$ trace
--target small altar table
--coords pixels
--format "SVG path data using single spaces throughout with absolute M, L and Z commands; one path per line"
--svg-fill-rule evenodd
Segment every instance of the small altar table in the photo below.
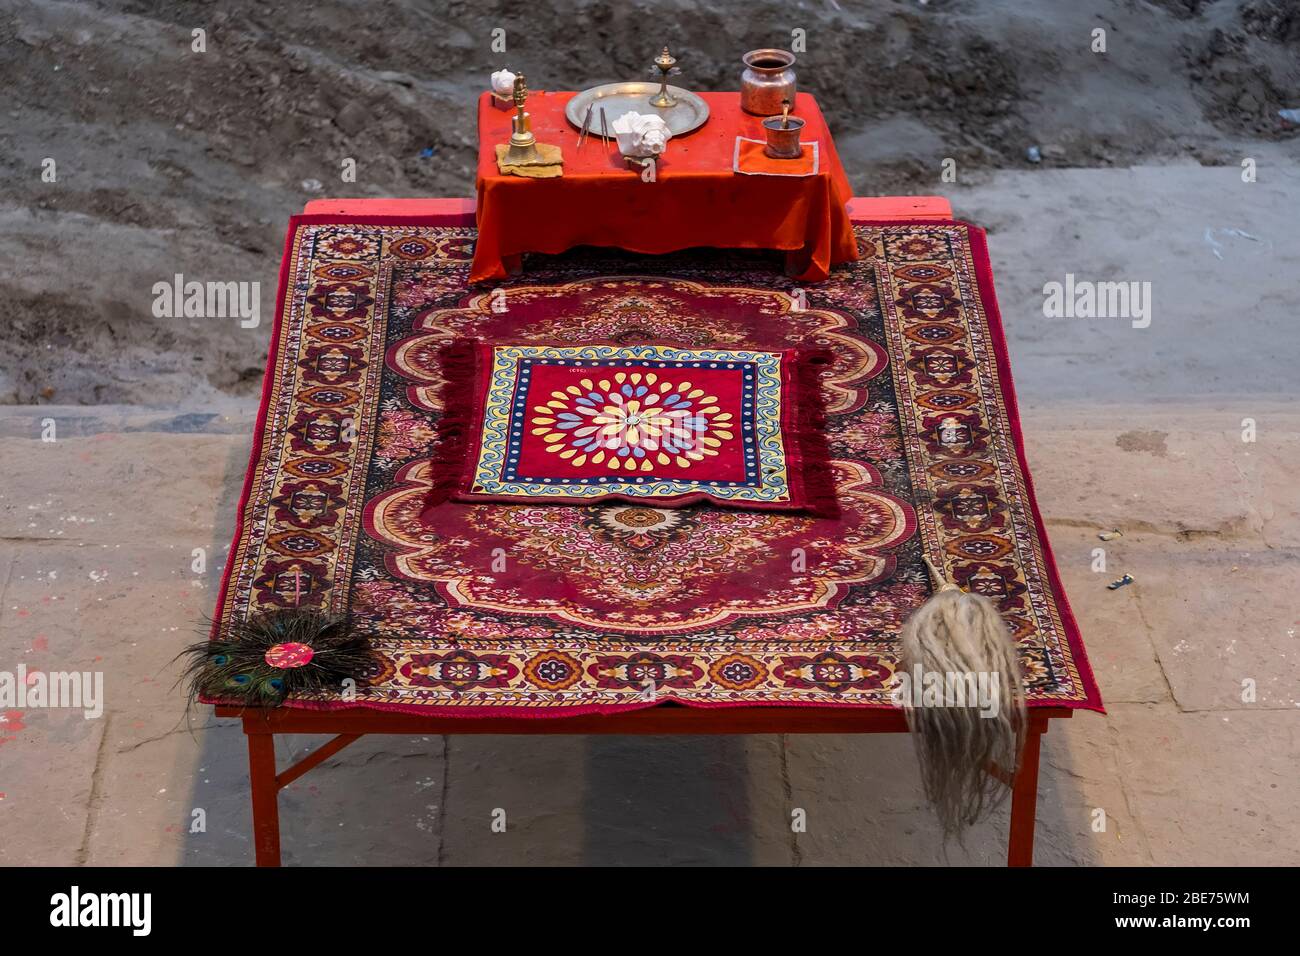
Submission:
M 745 175 L 732 171 L 737 137 L 764 140 L 761 118 L 742 112 L 739 93 L 701 93 L 711 112 L 708 121 L 697 130 L 671 139 L 651 183 L 625 164 L 611 134 L 608 145 L 601 144 L 599 114 L 593 112 L 591 133 L 580 151 L 577 145 L 579 131 L 566 121 L 564 109 L 574 92 L 533 92 L 527 106 L 537 141 L 563 148 L 564 176 L 551 179 L 528 179 L 498 172 L 494 146 L 509 140 L 512 113 L 494 107 L 487 92 L 480 97 L 478 109 L 477 242 L 469 280 L 476 282 L 501 278 L 517 270 L 522 252 L 558 253 L 580 245 L 615 247 L 638 253 L 659 254 L 692 247 L 761 248 L 787 252 L 787 273 L 803 281 L 825 280 L 831 266 L 858 258 L 846 207 L 851 191 L 825 119 L 811 94 L 798 93 L 793 114 L 805 120 L 802 142 L 818 142 L 819 168 L 812 176 Z

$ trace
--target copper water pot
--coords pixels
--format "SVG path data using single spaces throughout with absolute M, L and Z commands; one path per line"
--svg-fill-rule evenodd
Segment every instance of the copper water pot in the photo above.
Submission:
M 747 53 L 741 58 L 746 67 L 741 78 L 741 108 L 746 112 L 761 116 L 781 115 L 783 99 L 794 104 L 796 92 L 796 77 L 793 68 L 795 56 L 788 51 L 776 49 L 758 49 Z

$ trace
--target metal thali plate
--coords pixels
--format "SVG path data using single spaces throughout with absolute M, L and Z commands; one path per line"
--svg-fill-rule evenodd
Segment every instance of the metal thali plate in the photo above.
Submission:
M 601 85 L 583 91 L 572 98 L 565 107 L 567 121 L 581 130 L 588 106 L 592 106 L 590 133 L 600 136 L 600 110 L 604 109 L 609 124 L 625 113 L 634 111 L 643 115 L 656 114 L 662 117 L 675 137 L 698 129 L 709 117 L 709 106 L 697 95 L 679 87 L 668 85 L 669 95 L 677 100 L 674 106 L 664 109 L 651 106 L 649 100 L 659 92 L 659 82 L 622 82 Z

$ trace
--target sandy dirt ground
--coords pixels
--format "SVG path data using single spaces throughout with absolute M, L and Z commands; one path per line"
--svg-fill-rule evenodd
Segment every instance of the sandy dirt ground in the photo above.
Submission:
M 1300 503 L 1293 486 L 1300 453 L 1295 316 L 1300 310 L 1300 169 L 1296 130 L 1277 110 L 1300 105 L 1300 13 L 1284 2 L 1224 0 L 826 3 L 653 4 L 696 89 L 734 88 L 738 53 L 809 30 L 802 80 L 824 103 L 858 194 L 944 193 L 960 216 L 987 227 L 1040 504 L 1110 712 L 1056 723 L 1045 741 L 1036 856 L 1042 864 L 1300 864 L 1296 771 L 1300 754 Z M 316 4 L 288 13 L 264 3 L 0 3 L 0 71 L 9 92 L 0 128 L 0 292 L 8 347 L 0 358 L 0 669 L 106 670 L 108 703 L 101 720 L 59 710 L 0 711 L 0 863 L 241 864 L 251 861 L 245 748 L 238 726 L 200 711 L 187 729 L 171 659 L 213 604 L 248 451 L 269 326 L 153 317 L 151 286 L 174 275 L 274 285 L 285 219 L 308 199 L 331 195 L 471 195 L 475 143 L 470 100 L 487 69 L 506 61 L 555 89 L 641 75 L 647 54 L 627 46 L 652 5 L 545 2 L 524 18 L 502 4 Z M 280 797 L 286 863 L 702 863 L 775 864 L 1001 862 L 1005 812 L 945 849 L 924 805 L 910 742 L 899 737 L 556 738 L 365 738 L 288 788 Z M 1152 323 L 1044 317 L 1042 285 L 1065 277 L 1151 282 Z M 520 39 L 507 57 L 487 52 L 487 33 L 498 24 Z M 318 741 L 282 738 L 282 764 Z M 1091 29 L 1107 28 L 1105 59 L 1088 50 Z M 208 52 L 190 52 L 192 28 L 207 27 Z M 358 159 L 358 182 L 338 181 L 344 157 Z M 792 809 L 807 810 L 808 832 L 791 833 Z M 42 159 L 56 159 L 58 182 L 41 182 Z M 956 160 L 957 182 L 939 180 L 944 158 Z M 506 834 L 489 826 L 496 807 L 508 811 Z M 1115 592 L 1104 585 L 1127 571 L 1136 582 Z M 39 441 L 51 418 L 59 439 Z
M 802 86 L 819 96 L 858 195 L 948 192 L 940 177 L 943 160 L 955 160 L 959 183 L 1032 166 L 1026 150 L 1038 146 L 1041 169 L 1184 162 L 1235 172 L 1265 144 L 1280 144 L 1294 157 L 1300 125 L 1282 120 L 1278 110 L 1300 106 L 1300 11 L 1291 0 L 1038 0 L 874 0 L 734 0 L 730 2 L 543 0 L 523 6 L 502 2 L 327 2 L 288 6 L 251 0 L 84 3 L 0 0 L 0 77 L 7 93 L 0 115 L 0 261 L 16 264 L 0 276 L 10 348 L 0 352 L 0 402 L 69 404 L 215 402 L 257 393 L 268 324 L 243 335 L 212 321 L 153 317 L 152 285 L 177 273 L 202 281 L 257 281 L 273 295 L 285 220 L 309 199 L 330 196 L 471 196 L 475 160 L 474 99 L 491 69 L 504 64 L 526 72 L 535 88 L 567 89 L 644 76 L 658 43 L 673 43 L 691 89 L 736 89 L 741 52 L 763 45 L 790 46 L 795 28 L 807 34 L 798 69 Z M 489 50 L 493 29 L 505 30 L 506 53 Z M 342 162 L 356 160 L 357 182 L 342 183 Z M 1105 30 L 1106 53 L 1091 52 L 1095 29 Z M 193 29 L 205 29 L 205 53 L 193 52 Z M 55 160 L 56 183 L 41 180 L 45 159 Z

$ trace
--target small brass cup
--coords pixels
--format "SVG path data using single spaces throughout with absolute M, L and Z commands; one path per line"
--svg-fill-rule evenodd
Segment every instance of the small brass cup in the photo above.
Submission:
M 803 119 L 796 117 L 789 117 L 785 120 L 779 115 L 764 120 L 762 124 L 765 130 L 767 141 L 764 152 L 768 156 L 775 159 L 795 159 L 801 156 L 800 134 L 805 124 Z

